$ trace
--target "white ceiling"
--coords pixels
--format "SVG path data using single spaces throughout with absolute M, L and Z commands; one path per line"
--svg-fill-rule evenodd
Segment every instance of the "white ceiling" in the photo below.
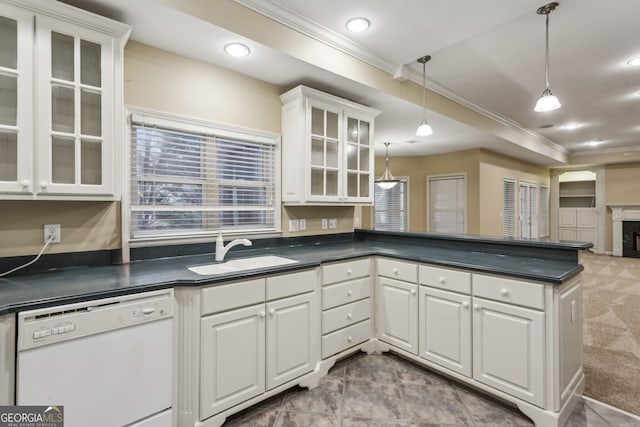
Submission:
M 536 132 L 574 153 L 640 150 L 640 67 L 626 66 L 626 60 L 640 55 L 640 0 L 618 0 L 606 3 L 594 0 L 560 0 L 560 6 L 550 15 L 551 88 L 564 107 L 551 113 L 535 113 L 532 108 L 544 88 L 544 17 L 536 14 L 536 9 L 548 1 L 513 0 L 393 0 L 236 0 L 293 26 L 324 35 L 328 42 L 357 52 L 372 63 L 390 72 L 403 65 L 411 67 L 411 78 L 420 82 L 421 66 L 415 60 L 427 53 L 434 58 L 427 64 L 428 86 L 444 94 L 502 117 L 516 125 Z M 175 11 L 153 0 L 64 0 L 71 4 L 133 25 L 132 39 L 233 70 L 286 88 L 304 84 L 364 103 L 382 111 L 376 123 L 376 145 L 392 141 L 391 155 L 420 155 L 482 147 L 543 164 L 551 164 L 547 158 L 428 110 L 427 115 L 435 133 L 429 137 L 416 139 L 414 131 L 421 117 L 421 107 L 330 73 L 198 19 Z M 242 41 L 251 46 L 252 56 L 241 61 L 222 54 L 222 46 L 231 41 Z M 344 26 L 346 19 L 362 15 L 371 21 L 371 28 L 364 33 L 352 34 Z M 571 121 L 582 125 L 571 131 L 562 127 Z M 586 143 L 594 138 L 603 141 L 595 147 Z

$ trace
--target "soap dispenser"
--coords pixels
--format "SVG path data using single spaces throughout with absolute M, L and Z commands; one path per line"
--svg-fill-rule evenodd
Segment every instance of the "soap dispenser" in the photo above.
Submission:
M 222 261 L 222 260 L 224 256 L 223 252 L 224 250 L 224 243 L 221 231 L 219 231 L 216 240 L 215 253 L 215 257 L 216 261 Z

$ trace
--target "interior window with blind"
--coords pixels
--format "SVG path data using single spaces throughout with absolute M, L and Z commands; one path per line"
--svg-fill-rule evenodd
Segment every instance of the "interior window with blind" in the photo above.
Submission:
M 465 179 L 464 175 L 454 175 L 450 176 L 428 177 L 429 205 L 429 231 L 434 232 L 459 234 L 465 232 Z
M 212 127 L 133 114 L 131 122 L 131 187 L 130 192 L 131 238 L 187 236 L 212 234 L 220 230 L 224 232 L 255 232 L 276 230 L 277 207 L 280 203 L 276 200 L 277 158 L 277 139 L 248 133 L 220 130 Z
M 548 226 L 549 194 L 549 190 L 548 186 L 540 184 L 539 189 L 539 213 L 540 211 L 539 220 L 539 237 L 545 237 L 549 235 Z
M 516 183 L 514 179 L 504 178 L 503 181 L 503 237 L 516 238 Z
M 396 185 L 388 189 L 384 189 L 378 185 L 374 185 L 373 225 L 374 230 L 391 231 L 406 231 L 408 226 L 408 183 L 406 179 L 402 179 Z
M 538 188 L 537 184 L 521 182 L 519 188 L 520 210 L 520 237 L 529 239 L 538 237 L 538 197 L 537 192 Z

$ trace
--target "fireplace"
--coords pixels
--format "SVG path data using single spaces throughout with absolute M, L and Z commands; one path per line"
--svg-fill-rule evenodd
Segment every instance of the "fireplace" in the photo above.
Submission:
M 640 258 L 640 221 L 623 221 L 622 234 L 622 256 L 627 257 Z

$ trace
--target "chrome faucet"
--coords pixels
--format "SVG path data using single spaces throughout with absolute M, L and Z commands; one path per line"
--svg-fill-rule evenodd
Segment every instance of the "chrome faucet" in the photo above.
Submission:
M 216 240 L 215 257 L 215 261 L 218 262 L 223 261 L 226 254 L 231 248 L 237 245 L 241 244 L 245 246 L 252 246 L 252 242 L 247 239 L 236 239 L 230 242 L 225 246 L 222 237 L 221 232 L 219 232 Z

